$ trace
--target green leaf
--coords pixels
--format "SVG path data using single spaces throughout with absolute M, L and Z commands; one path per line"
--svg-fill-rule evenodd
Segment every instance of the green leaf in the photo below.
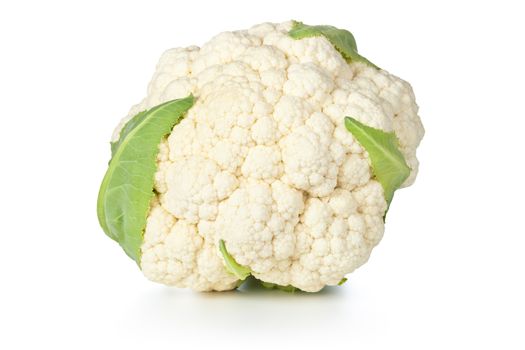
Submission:
M 382 186 L 384 191 L 385 199 L 389 205 L 395 192 L 409 176 L 411 170 L 408 166 L 401 152 L 399 151 L 397 138 L 394 132 L 385 132 L 381 130 L 370 127 L 350 117 L 345 117 L 345 125 L 359 143 L 368 153 L 371 161 L 372 171 L 376 179 Z
M 110 143 L 111 147 L 111 157 L 113 158 L 117 150 L 126 138 L 121 136 L 127 135 L 138 125 L 143 122 L 143 121 L 148 114 L 148 110 L 138 113 L 126 122 L 126 123 L 122 128 L 120 132 L 121 137 L 116 141 Z
M 259 280 L 261 285 L 265 288 L 270 289 L 276 289 L 289 293 L 293 293 L 298 290 L 301 290 L 291 285 L 284 286 L 272 283 Z
M 111 144 L 112 157 L 98 193 L 97 210 L 98 220 L 105 233 L 111 238 L 118 242 L 127 254 L 138 263 L 140 263 L 140 249 L 143 239 L 143 234 L 150 205 L 153 196 L 154 176 L 157 169 L 156 160 L 159 144 L 164 136 L 168 134 L 194 103 L 194 98 L 191 94 L 187 98 L 170 101 L 138 114 L 129 121 L 121 131 L 119 140 Z
M 234 259 L 228 252 L 225 246 L 225 242 L 221 239 L 219 242 L 219 248 L 222 255 L 224 259 L 226 265 L 226 269 L 232 274 L 236 276 L 239 280 L 245 280 L 251 274 L 251 270 L 244 266 L 238 264 Z
M 309 37 L 324 36 L 341 54 L 347 62 L 361 62 L 378 69 L 378 67 L 367 59 L 358 53 L 356 42 L 352 33 L 346 30 L 327 25 L 320 25 L 312 26 L 303 24 L 302 22 L 294 21 L 291 29 L 288 34 L 295 39 L 301 39 Z
M 348 279 L 345 277 L 344 277 L 338 282 L 338 286 L 340 286 L 347 282 Z

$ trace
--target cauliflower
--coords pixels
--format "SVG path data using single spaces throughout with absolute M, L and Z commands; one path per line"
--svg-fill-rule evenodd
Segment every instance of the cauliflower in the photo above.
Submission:
M 170 49 L 162 55 L 143 101 L 134 106 L 116 129 L 112 140 L 112 158 L 99 192 L 98 215 L 101 226 L 138 264 L 148 279 L 168 285 L 191 288 L 198 291 L 221 291 L 235 288 L 251 274 L 266 286 L 315 292 L 327 285 L 336 285 L 346 281 L 346 275 L 365 263 L 383 235 L 385 215 L 396 189 L 413 184 L 418 168 L 416 149 L 424 133 L 410 84 L 379 68 L 358 53 L 352 33 L 329 26 L 308 26 L 296 21 L 279 24 L 264 23 L 242 31 L 221 33 L 202 46 Z

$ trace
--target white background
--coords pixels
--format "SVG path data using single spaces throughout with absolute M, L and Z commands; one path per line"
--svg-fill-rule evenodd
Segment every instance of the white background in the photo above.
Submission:
M 0 146 L 1 154 L 0 349 L 116 349 L 250 348 L 457 349 L 525 349 L 525 317 L 524 140 L 525 63 L 523 11 L 517 2 L 406 1 L 210 1 L 112 1 L 2 1 L 0 5 Z M 185 290 L 172 289 L 148 282 L 114 242 L 105 237 L 96 220 L 96 196 L 109 156 L 108 140 L 114 127 L 131 105 L 141 100 L 160 54 L 167 48 L 203 43 L 218 32 L 246 28 L 258 22 L 297 19 L 312 24 L 330 24 L 353 31 L 362 53 L 380 66 L 412 82 L 427 133 L 418 152 L 422 167 L 415 186 L 398 192 L 389 213 L 385 236 L 367 264 L 352 274 L 344 286 L 313 295 L 257 291 L 198 294 Z

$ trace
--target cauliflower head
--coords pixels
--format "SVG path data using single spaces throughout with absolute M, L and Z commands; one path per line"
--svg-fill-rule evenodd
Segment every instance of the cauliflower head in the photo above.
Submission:
M 408 83 L 376 66 L 359 54 L 352 35 L 347 31 L 328 26 L 307 26 L 297 21 L 278 24 L 264 23 L 246 30 L 221 33 L 202 46 L 170 49 L 162 55 L 143 101 L 133 107 L 115 130 L 112 146 L 113 156 L 99 195 L 98 215 L 102 226 L 108 235 L 119 242 L 151 281 L 202 291 L 220 291 L 234 289 L 249 274 L 269 285 L 287 286 L 310 292 L 318 291 L 327 285 L 337 285 L 346 275 L 365 263 L 384 234 L 384 218 L 395 189 L 412 184 L 419 169 L 415 151 L 424 134 L 413 92 Z

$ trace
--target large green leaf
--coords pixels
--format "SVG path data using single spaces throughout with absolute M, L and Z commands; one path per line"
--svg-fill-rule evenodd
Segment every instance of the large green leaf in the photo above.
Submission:
M 356 42 L 352 33 L 346 30 L 327 25 L 318 25 L 312 26 L 303 24 L 302 22 L 294 21 L 292 28 L 289 32 L 290 36 L 295 39 L 301 39 L 309 37 L 324 36 L 341 54 L 347 62 L 362 62 L 373 67 L 378 68 L 377 66 L 358 53 Z
M 221 239 L 219 242 L 219 249 L 224 259 L 226 265 L 226 269 L 232 274 L 236 276 L 240 280 L 245 280 L 251 274 L 251 270 L 247 267 L 241 265 L 237 263 L 233 257 L 229 254 L 226 248 L 224 240 Z
M 140 249 L 143 239 L 143 234 L 150 205 L 153 196 L 154 176 L 157 169 L 156 162 L 159 144 L 164 136 L 168 134 L 194 103 L 194 97 L 190 95 L 186 98 L 170 101 L 138 114 L 129 121 L 121 131 L 119 140 L 111 144 L 112 156 L 107 171 L 100 187 L 97 204 L 97 213 L 99 222 L 105 233 L 120 244 L 126 253 L 136 262 L 140 264 Z
M 398 143 L 397 138 L 394 132 L 385 132 L 381 130 L 370 127 L 350 117 L 345 117 L 345 125 L 362 147 L 368 152 L 371 162 L 373 173 L 376 179 L 382 186 L 384 190 L 385 199 L 389 205 L 395 192 L 400 187 L 410 174 L 411 169 L 408 166 L 403 155 L 398 148 Z

